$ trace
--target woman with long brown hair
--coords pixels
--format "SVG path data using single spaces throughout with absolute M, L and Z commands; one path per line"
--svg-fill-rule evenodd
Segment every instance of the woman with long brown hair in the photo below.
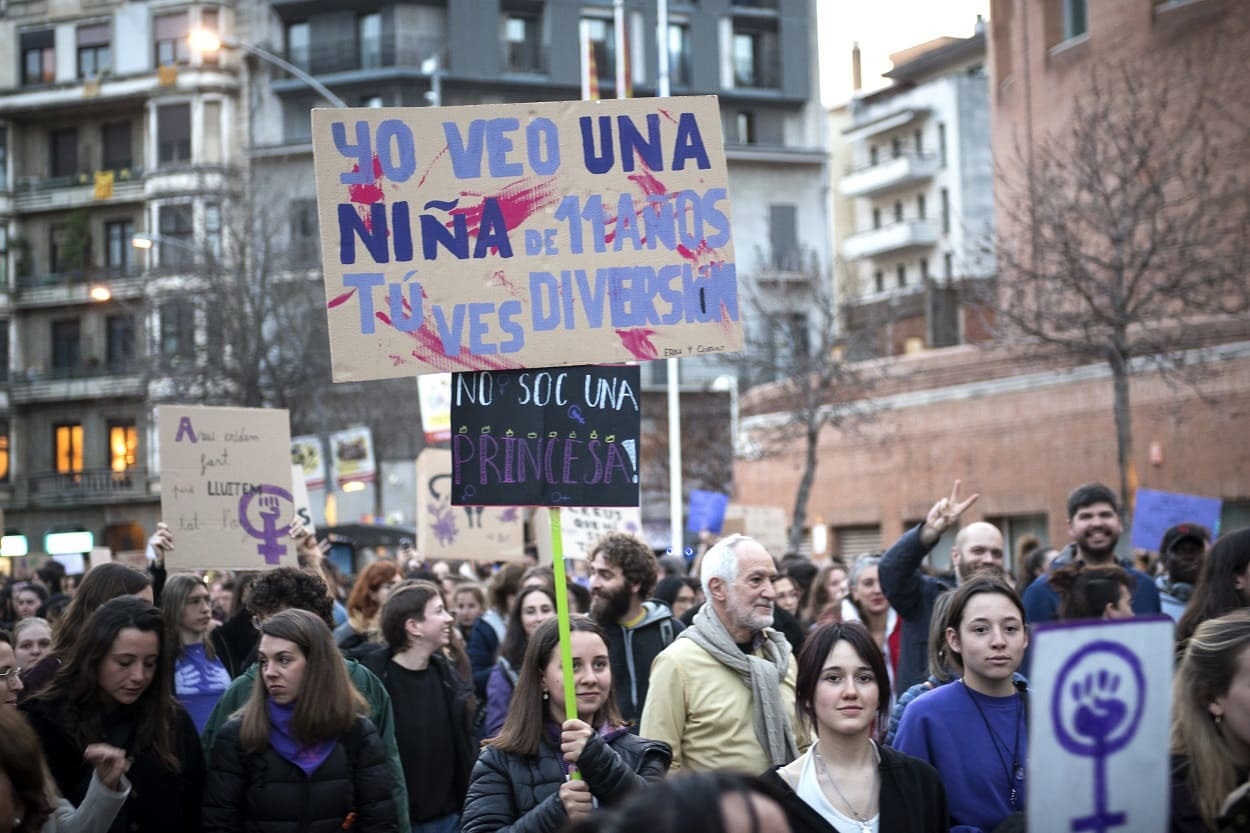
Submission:
M 184 572 L 168 578 L 162 592 L 162 609 L 167 631 L 167 639 L 174 657 L 173 669 L 175 692 L 179 702 L 190 714 L 198 731 L 202 732 L 214 707 L 231 682 L 229 671 L 218 657 L 213 643 L 207 638 L 211 625 L 211 605 L 209 588 L 199 576 Z
M 559 623 L 555 618 L 541 624 L 529 641 L 508 714 L 499 736 L 487 742 L 472 774 L 461 823 L 464 833 L 551 833 L 588 815 L 593 806 L 615 805 L 646 783 L 663 779 L 671 762 L 671 749 L 664 743 L 630 735 L 616 707 L 606 640 L 597 624 L 583 615 L 570 618 L 571 640 L 578 720 L 566 720 L 563 670 L 559 646 Z M 576 767 L 582 780 L 569 780 L 570 767 Z
M 378 618 L 382 607 L 391 591 L 403 578 L 395 561 L 379 560 L 366 565 L 359 573 L 347 601 L 347 621 L 337 627 L 333 634 L 338 646 L 345 651 L 351 650 L 379 633 Z
M 207 833 L 244 830 L 254 833 L 295 830 L 318 833 L 350 829 L 364 833 L 393 833 L 399 829 L 386 750 L 373 724 L 367 718 L 369 706 L 353 686 L 326 622 L 306 610 L 288 609 L 275 614 L 262 623 L 258 655 L 262 685 L 255 685 L 243 709 L 220 729 L 214 744 L 204 800 L 204 828 Z
M 484 723 L 483 727 L 484 737 L 494 737 L 503 726 L 529 640 L 541 624 L 556 615 L 556 604 L 554 594 L 544 586 L 535 586 L 522 590 L 517 596 L 510 614 L 506 632 L 496 663 L 487 682 Z

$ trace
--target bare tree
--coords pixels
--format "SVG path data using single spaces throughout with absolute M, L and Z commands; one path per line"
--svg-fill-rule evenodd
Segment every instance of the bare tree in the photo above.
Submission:
M 1190 359 L 1219 323 L 1245 311 L 1250 260 L 1250 201 L 1247 197 L 1246 129 L 1221 115 L 1221 97 L 1229 94 L 1228 78 L 1215 75 L 1240 70 L 1241 62 L 1223 63 L 1211 52 L 1183 66 L 1162 66 L 1158 57 L 1103 66 L 1091 73 L 1063 133 L 1044 138 L 1016 151 L 1018 176 L 999 175 L 1000 236 L 996 247 L 999 272 L 995 297 L 986 299 L 1001 335 L 1081 360 L 1106 363 L 1112 379 L 1121 496 L 1130 508 L 1136 485 L 1131 417 L 1130 376 L 1151 369 L 1177 381 L 1196 382 Z

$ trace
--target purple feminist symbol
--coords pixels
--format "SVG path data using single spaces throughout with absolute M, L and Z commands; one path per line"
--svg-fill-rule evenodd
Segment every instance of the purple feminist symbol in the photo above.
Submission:
M 279 541 L 286 535 L 286 529 L 279 524 L 279 519 L 284 515 L 282 500 L 293 507 L 293 498 L 288 491 L 277 486 L 267 484 L 244 494 L 239 501 L 238 510 L 239 523 L 249 536 L 260 541 L 257 547 L 258 554 L 265 558 L 265 564 L 274 565 L 280 564 L 281 557 L 286 554 L 286 546 Z M 250 521 L 249 511 L 254 500 L 258 503 L 261 528 L 257 529 Z
M 1106 758 L 1124 748 L 1136 734 L 1145 706 L 1145 679 L 1140 662 L 1134 653 L 1121 644 L 1099 640 L 1082 648 L 1062 666 L 1052 693 L 1051 716 L 1057 739 L 1062 747 L 1072 754 L 1094 759 L 1094 811 L 1092 815 L 1076 818 L 1071 821 L 1071 833 L 1104 833 L 1126 824 L 1126 813 L 1107 810 Z

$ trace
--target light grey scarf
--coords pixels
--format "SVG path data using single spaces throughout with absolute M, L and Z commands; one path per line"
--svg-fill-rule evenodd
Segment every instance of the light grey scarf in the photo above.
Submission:
M 680 634 L 678 638 L 690 638 L 719 662 L 737 673 L 752 692 L 755 712 L 754 723 L 756 735 L 763 749 L 767 751 L 772 766 L 787 765 L 799 755 L 789 715 L 781 699 L 781 685 L 787 672 L 790 659 L 790 649 L 783 635 L 769 628 L 761 632 L 764 657 L 743 653 L 708 603 L 704 605 L 694 617 L 692 625 Z

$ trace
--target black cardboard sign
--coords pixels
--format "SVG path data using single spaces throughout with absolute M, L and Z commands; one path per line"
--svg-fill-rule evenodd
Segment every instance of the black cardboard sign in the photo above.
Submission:
M 454 373 L 451 405 L 452 505 L 523 506 L 639 506 L 640 367 L 636 366 L 582 366 L 560 368 Z

